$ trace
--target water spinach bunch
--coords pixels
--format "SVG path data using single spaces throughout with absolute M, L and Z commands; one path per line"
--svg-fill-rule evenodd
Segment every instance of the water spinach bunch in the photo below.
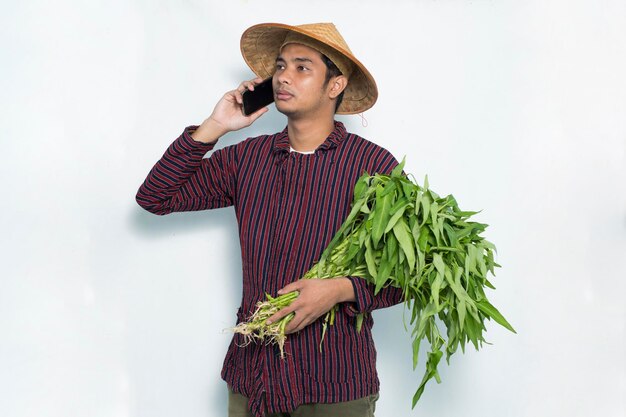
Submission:
M 413 408 L 421 396 L 428 381 L 433 378 L 440 383 L 437 367 L 445 351 L 447 363 L 460 346 L 463 351 L 469 342 L 478 350 L 484 341 L 485 320 L 493 320 L 511 331 L 516 332 L 503 316 L 487 299 L 485 288 L 496 289 L 487 278 L 488 273 L 494 274 L 495 267 L 499 267 L 494 258 L 495 246 L 480 235 L 488 225 L 468 220 L 477 212 L 460 210 L 453 195 L 441 197 L 429 189 L 427 177 L 422 187 L 403 173 L 404 160 L 388 175 L 377 174 L 361 176 L 355 186 L 351 211 L 317 262 L 302 278 L 322 279 L 340 276 L 359 276 L 374 286 L 376 294 L 387 285 L 401 289 L 406 307 L 409 312 L 412 341 L 413 369 L 417 367 L 421 343 L 426 338 L 430 347 L 427 357 L 425 373 L 413 397 Z M 258 304 L 255 312 L 248 321 L 238 325 L 234 331 L 245 335 L 248 341 L 259 340 L 278 344 L 282 356 L 285 339 L 284 329 L 293 314 L 269 325 L 265 321 L 280 309 L 290 304 L 299 295 L 294 292 L 274 298 L 268 295 L 266 300 Z M 336 306 L 324 317 L 324 332 L 328 323 L 332 324 L 337 310 Z M 356 322 L 359 331 L 362 321 L 362 316 Z

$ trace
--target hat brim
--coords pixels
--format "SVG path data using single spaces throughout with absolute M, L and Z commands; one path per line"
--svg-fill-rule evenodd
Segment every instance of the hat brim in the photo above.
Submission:
M 348 58 L 354 65 L 354 69 L 349 78 L 342 102 L 337 110 L 337 114 L 355 114 L 363 112 L 374 105 L 378 96 L 378 90 L 373 77 L 365 67 L 350 51 L 328 43 L 325 38 L 302 28 L 278 23 L 264 23 L 252 26 L 243 33 L 240 44 L 242 54 L 247 64 L 256 75 L 264 79 L 273 75 L 276 65 L 275 61 L 282 43 L 289 32 L 295 32 L 321 42 Z

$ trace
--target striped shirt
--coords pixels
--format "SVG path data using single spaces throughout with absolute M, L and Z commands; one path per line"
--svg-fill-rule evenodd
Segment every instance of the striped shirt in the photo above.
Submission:
M 396 159 L 385 149 L 354 134 L 348 133 L 342 123 L 335 121 L 335 129 L 313 154 L 291 153 L 287 128 L 279 133 L 255 137 L 215 151 L 207 158 L 203 157 L 215 145 L 196 142 L 189 136 L 198 126 L 189 126 L 170 146 L 151 171 L 137 193 L 137 202 L 148 211 L 161 215 L 176 211 L 200 210 L 234 206 L 238 223 L 242 260 L 243 290 L 242 301 L 236 317 L 238 323 L 249 317 L 258 301 L 296 280 L 312 267 L 349 213 L 356 181 L 365 172 L 389 173 L 397 164 Z M 242 336 L 235 335 L 229 347 L 222 370 L 222 377 L 233 390 L 248 397 L 250 409 L 257 417 L 265 413 L 290 412 L 303 403 L 328 403 L 349 401 L 379 392 L 379 382 L 375 366 L 376 352 L 371 333 L 373 322 L 371 315 L 367 313 L 360 333 L 355 330 L 356 314 L 392 305 L 401 301 L 401 291 L 391 288 L 384 289 L 374 297 L 372 287 L 358 277 L 348 277 L 353 285 L 357 302 L 341 304 L 334 326 L 329 326 L 320 349 L 323 320 L 317 320 L 298 333 L 289 335 L 285 348 L 286 358 L 280 358 L 277 346 L 251 343 L 245 346 Z

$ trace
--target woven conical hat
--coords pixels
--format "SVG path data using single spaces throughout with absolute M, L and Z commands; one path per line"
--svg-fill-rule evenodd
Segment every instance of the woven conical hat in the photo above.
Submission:
M 332 23 L 321 23 L 293 26 L 276 23 L 265 23 L 252 26 L 243 33 L 240 44 L 242 54 L 247 64 L 256 75 L 264 79 L 273 75 L 276 67 L 276 58 L 283 44 L 291 42 L 302 43 L 319 51 L 328 57 L 349 79 L 342 102 L 337 110 L 337 114 L 354 114 L 362 112 L 373 106 L 377 99 L 378 93 L 376 84 L 372 76 L 362 63 L 353 55 L 344 39 Z

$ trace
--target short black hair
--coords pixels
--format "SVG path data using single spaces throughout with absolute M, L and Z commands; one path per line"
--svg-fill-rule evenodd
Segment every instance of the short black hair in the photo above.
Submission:
M 321 54 L 323 62 L 324 62 L 327 68 L 325 78 L 324 87 L 326 87 L 331 78 L 336 76 L 343 75 L 336 65 L 325 55 Z M 336 113 L 342 101 L 345 89 L 337 97 L 336 103 L 335 112 Z

